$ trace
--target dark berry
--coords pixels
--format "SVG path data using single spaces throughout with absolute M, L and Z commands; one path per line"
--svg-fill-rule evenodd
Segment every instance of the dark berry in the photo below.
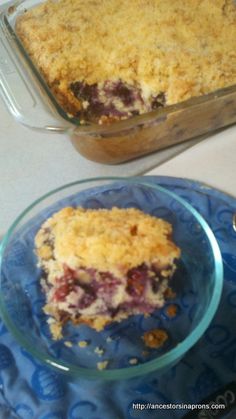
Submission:
M 112 90 L 113 95 L 121 99 L 125 106 L 129 106 L 133 105 L 134 101 L 133 92 L 129 87 L 120 81 L 119 83 L 115 84 L 113 89 Z
M 78 309 L 84 309 L 88 307 L 96 300 L 96 296 L 95 294 L 91 292 L 92 293 L 85 293 L 81 299 L 80 299 L 78 307 L 80 308 Z
M 57 288 L 54 294 L 53 299 L 56 301 L 61 301 L 65 300 L 66 296 L 70 293 L 72 289 L 70 284 L 64 283 L 64 284 Z
M 94 99 L 98 97 L 98 88 L 96 83 L 91 85 L 85 84 L 87 83 L 76 81 L 78 82 L 71 83 L 70 87 L 74 95 L 79 99 L 90 102 L 93 98 Z
M 154 293 L 156 294 L 159 290 L 159 285 L 160 287 L 159 281 L 158 283 L 156 279 L 152 279 L 151 283 L 151 287 L 153 292 Z
M 165 94 L 162 92 L 160 93 L 156 96 L 153 98 L 152 103 L 151 105 L 153 110 L 164 106 L 166 102 Z
M 139 266 L 139 267 L 129 270 L 127 276 L 128 276 L 126 289 L 127 291 L 130 295 L 140 297 L 144 293 L 145 287 L 147 280 L 147 267 L 144 265 Z

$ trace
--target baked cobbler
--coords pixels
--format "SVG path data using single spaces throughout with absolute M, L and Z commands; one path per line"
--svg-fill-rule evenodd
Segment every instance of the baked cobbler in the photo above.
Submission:
M 233 0 L 88 0 L 49 0 L 23 13 L 16 21 L 16 31 L 25 48 L 65 111 L 79 118 L 81 122 L 90 121 L 103 124 L 149 112 L 160 107 L 178 103 L 195 96 L 199 96 L 236 83 L 236 57 L 235 50 L 236 28 L 236 8 Z
M 69 321 L 75 324 L 86 324 L 98 331 L 103 330 L 106 325 L 115 321 L 119 322 L 127 317 L 138 314 L 147 315 L 164 305 L 166 292 L 170 281 L 176 269 L 176 262 L 180 257 L 180 250 L 172 239 L 172 227 L 168 222 L 145 213 L 135 208 L 89 209 L 68 207 L 61 210 L 45 221 L 36 235 L 35 242 L 36 253 L 43 272 L 41 282 L 46 298 L 44 310 L 49 317 L 50 328 L 54 339 L 62 338 L 62 326 Z

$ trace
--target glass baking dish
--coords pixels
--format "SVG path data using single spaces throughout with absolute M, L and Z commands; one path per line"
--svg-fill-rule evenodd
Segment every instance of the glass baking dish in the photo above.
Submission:
M 3 98 L 9 110 L 16 120 L 34 129 L 40 129 L 50 131 L 67 133 L 77 151 L 90 160 L 107 164 L 115 164 L 130 160 L 190 139 L 236 122 L 236 85 L 215 91 L 209 94 L 194 98 L 178 104 L 164 107 L 143 115 L 135 116 L 123 121 L 115 122 L 109 125 L 99 125 L 95 124 L 81 125 L 79 119 L 69 116 L 59 105 L 22 45 L 15 32 L 15 24 L 17 17 L 26 10 L 42 2 L 41 0 L 18 0 L 10 3 L 5 11 L 0 15 L 0 86 Z

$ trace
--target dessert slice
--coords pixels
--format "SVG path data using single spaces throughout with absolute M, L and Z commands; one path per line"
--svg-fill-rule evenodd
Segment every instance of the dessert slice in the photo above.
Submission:
M 132 315 L 139 314 L 148 315 L 158 308 L 163 306 L 165 292 L 176 268 L 175 262 L 180 256 L 180 250 L 172 240 L 172 226 L 167 222 L 134 208 L 122 209 L 115 207 L 111 209 L 88 209 L 67 207 L 56 213 L 43 224 L 37 234 L 35 240 L 36 254 L 44 273 L 41 283 L 46 296 L 45 313 L 49 315 L 49 323 L 53 338 L 57 339 L 62 337 L 62 325 L 71 320 L 75 324 L 84 323 L 97 330 L 101 330 L 108 324 L 114 321 L 120 321 Z

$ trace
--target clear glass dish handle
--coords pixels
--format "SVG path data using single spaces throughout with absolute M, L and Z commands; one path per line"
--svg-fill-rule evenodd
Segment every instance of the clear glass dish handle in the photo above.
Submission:
M 46 98 L 43 95 L 39 88 L 39 85 L 36 86 L 36 79 L 24 68 L 24 63 L 17 54 L 12 53 L 12 41 L 5 31 L 0 22 L 0 94 L 8 109 L 17 121 L 32 128 L 39 129 L 43 129 L 52 131 L 63 132 L 67 131 L 71 128 L 63 119 L 55 115 L 47 102 L 45 103 Z

